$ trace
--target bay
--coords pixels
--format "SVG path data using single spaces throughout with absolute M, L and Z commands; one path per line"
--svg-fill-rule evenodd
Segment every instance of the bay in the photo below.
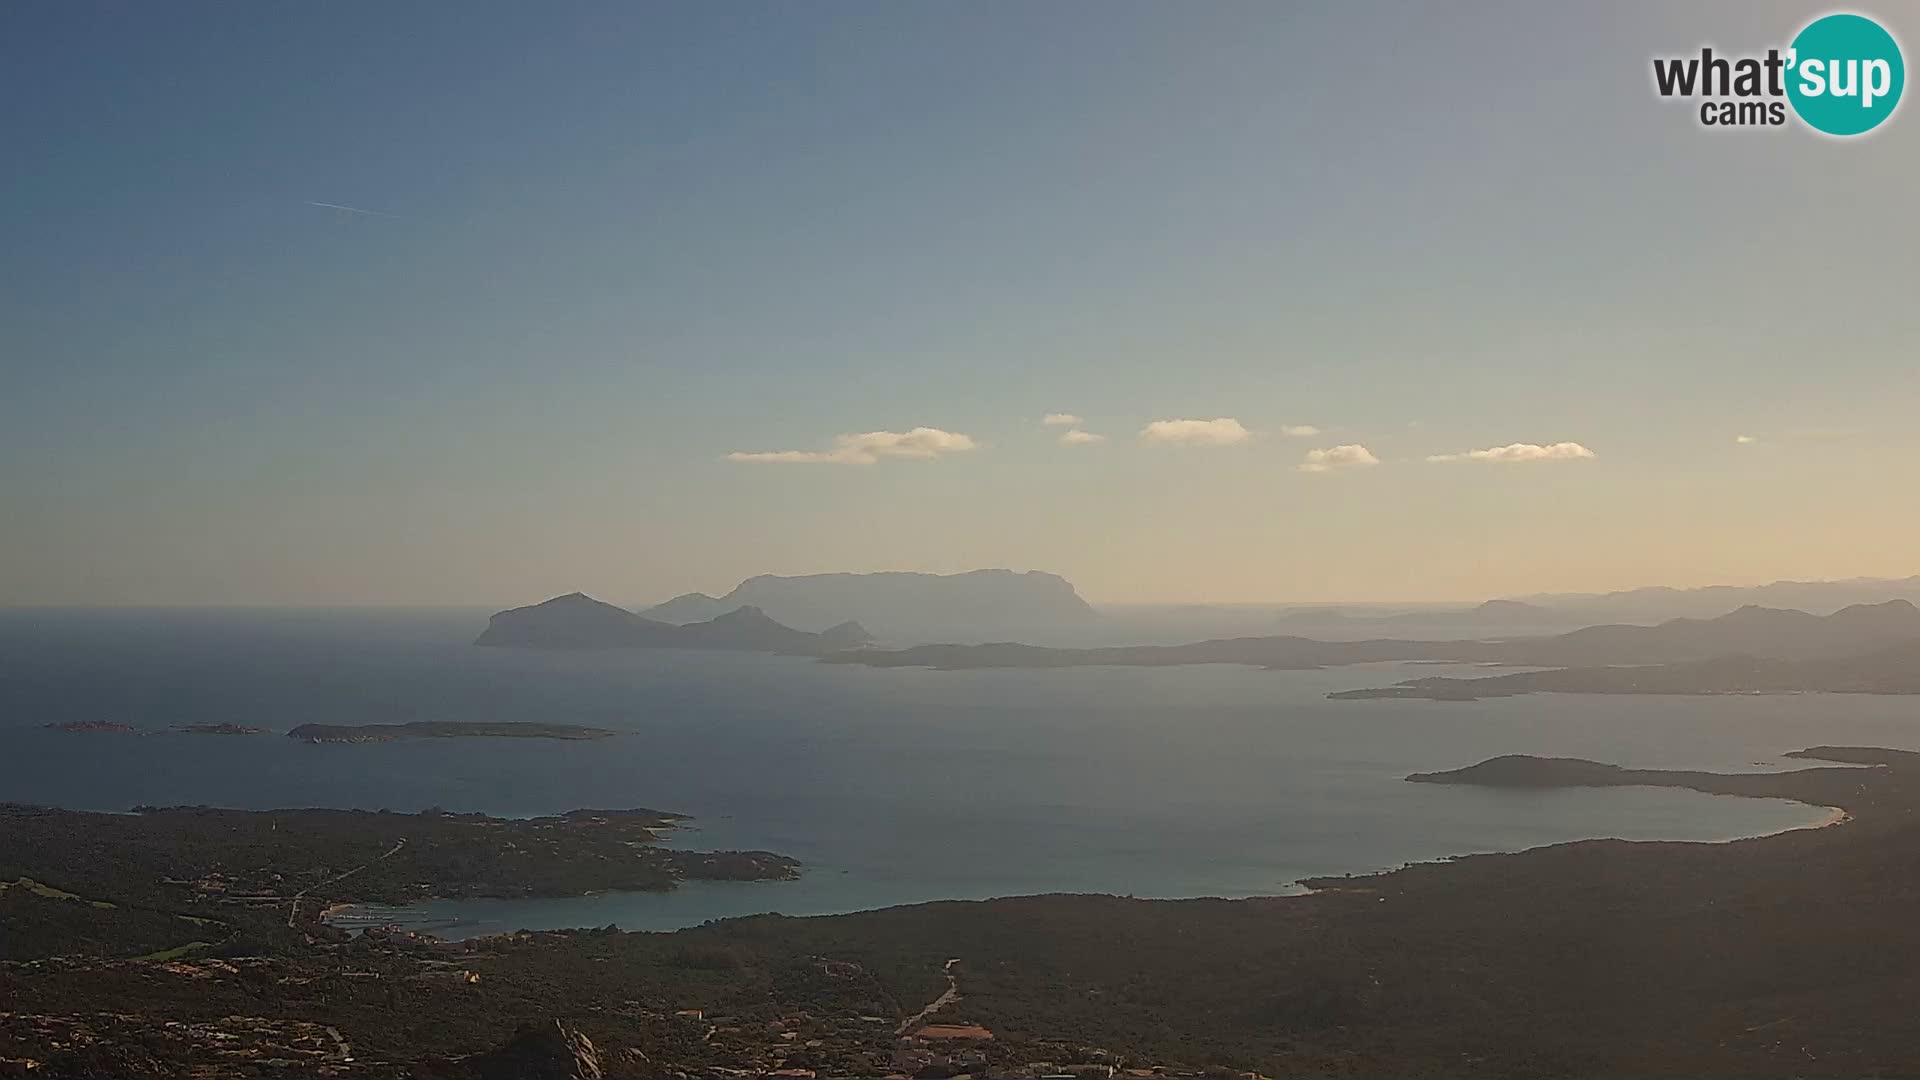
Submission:
M 1532 696 L 1471 703 L 1324 700 L 1327 692 L 1449 671 L 1429 664 L 1278 673 L 1230 666 L 943 672 L 827 665 L 801 658 L 686 651 L 533 652 L 472 647 L 484 611 L 14 611 L 0 613 L 0 800 L 95 809 L 186 803 L 247 807 L 334 806 L 530 815 L 583 807 L 647 806 L 695 815 L 672 842 L 695 848 L 768 848 L 803 860 L 804 877 L 787 883 L 690 883 L 676 892 L 541 900 L 432 902 L 406 914 L 455 936 L 508 929 L 617 924 L 627 929 L 668 929 L 755 911 L 816 914 L 924 901 L 1050 892 L 1098 892 L 1151 897 L 1283 894 L 1304 876 L 1366 872 L 1420 860 L 1592 838 L 1721 840 L 1810 825 L 1824 812 L 1797 804 L 1649 788 L 1517 792 L 1403 783 L 1406 773 L 1451 768 L 1506 753 L 1578 756 L 1639 767 L 1749 769 L 1798 767 L 1781 753 L 1824 742 L 1920 748 L 1920 699 L 1839 696 L 1687 697 Z M 612 727 L 620 736 L 591 742 L 474 738 L 363 745 L 307 745 L 277 734 L 302 723 L 381 723 L 416 720 L 524 720 Z M 113 720 L 156 731 L 187 723 L 236 723 L 273 729 L 258 736 L 73 734 L 44 728 L 64 720 Z

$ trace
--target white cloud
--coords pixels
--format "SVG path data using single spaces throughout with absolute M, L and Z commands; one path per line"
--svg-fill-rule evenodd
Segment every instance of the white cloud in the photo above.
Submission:
M 1056 412 L 1046 414 L 1042 419 L 1043 424 L 1049 426 L 1059 426 L 1078 427 L 1082 422 L 1081 418 L 1073 414 Z
M 1558 461 L 1595 458 L 1597 454 L 1577 442 L 1559 442 L 1551 444 L 1514 443 L 1502 446 L 1449 454 L 1429 455 L 1426 460 L 1435 463 L 1449 463 L 1467 461 L 1495 463 L 1513 462 Z
M 1290 437 L 1311 437 L 1321 434 L 1321 429 L 1313 425 L 1284 425 L 1279 430 L 1284 435 Z
M 1758 442 L 1757 437 L 1744 434 L 1735 436 L 1734 442 L 1739 445 L 1750 445 Z
M 1322 473 L 1345 468 L 1372 467 L 1379 464 L 1379 459 L 1363 444 L 1344 444 L 1336 446 L 1308 451 L 1298 468 L 1300 472 Z
M 1148 444 L 1202 446 L 1220 446 L 1241 443 L 1251 439 L 1251 434 L 1237 419 L 1224 417 L 1210 420 L 1183 419 L 1154 421 L 1146 425 L 1139 434 L 1140 441 Z
M 873 464 L 885 457 L 932 458 L 940 455 L 974 450 L 978 445 L 967 435 L 926 427 L 917 427 L 906 432 L 881 431 L 837 436 L 833 449 L 821 451 L 736 452 L 725 455 L 725 460 L 750 463 L 788 463 Z
M 1061 445 L 1070 446 L 1088 445 L 1104 441 L 1105 436 L 1075 428 L 1060 434 L 1058 441 Z

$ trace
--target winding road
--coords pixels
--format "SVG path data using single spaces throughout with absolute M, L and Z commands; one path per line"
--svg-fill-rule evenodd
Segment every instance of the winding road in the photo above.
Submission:
M 942 969 L 948 983 L 948 988 L 940 995 L 917 1013 L 905 1020 L 896 1029 L 896 1035 L 903 1035 L 942 1009 L 960 1000 L 953 968 L 959 962 L 959 958 L 950 958 L 945 963 Z
M 326 887 L 362 871 L 375 862 L 386 860 L 400 851 L 408 841 L 403 837 L 397 841 L 393 847 L 374 859 L 310 886 L 301 889 L 293 895 L 287 922 L 289 928 L 295 928 L 297 914 L 300 902 L 313 889 Z

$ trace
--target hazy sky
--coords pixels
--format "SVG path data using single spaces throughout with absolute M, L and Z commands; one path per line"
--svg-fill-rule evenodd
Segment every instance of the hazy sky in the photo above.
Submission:
M 724 589 L 753 572 L 1030 566 L 1066 573 L 1094 601 L 1449 599 L 1533 591 L 1920 572 L 1920 118 L 1913 103 L 1865 141 L 1829 142 L 1800 129 L 1715 133 L 1649 89 L 1651 55 L 1778 46 L 1824 4 L 759 3 L 620 3 L 6 4 L 0 23 L 0 603 L 511 603 L 578 588 L 621 602 Z M 1915 52 L 1920 8 L 1876 9 Z M 1572 448 L 1428 461 L 1516 443 Z

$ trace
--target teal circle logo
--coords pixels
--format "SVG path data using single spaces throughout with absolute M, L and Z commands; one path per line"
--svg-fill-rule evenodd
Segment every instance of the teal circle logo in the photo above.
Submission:
M 1789 57 L 1787 94 L 1794 110 L 1805 123 L 1824 134 L 1843 137 L 1864 134 L 1882 124 L 1897 108 L 1904 86 L 1904 63 L 1900 48 L 1890 33 L 1874 20 L 1855 14 L 1831 14 L 1807 24 L 1792 41 Z

